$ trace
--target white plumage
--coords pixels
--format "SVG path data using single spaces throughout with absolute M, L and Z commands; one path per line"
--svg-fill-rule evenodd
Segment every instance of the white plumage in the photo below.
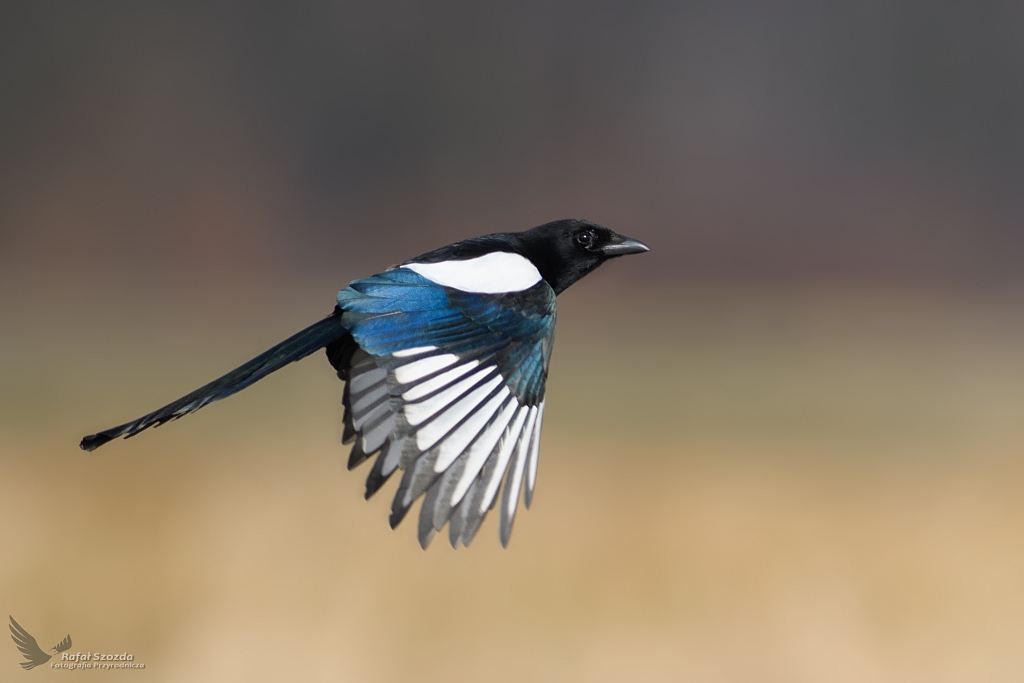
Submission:
M 494 294 L 523 291 L 538 283 L 542 278 L 536 266 L 523 256 L 513 253 L 500 251 L 469 259 L 445 261 L 436 263 L 409 263 L 401 266 L 417 273 L 438 284 L 472 293 Z

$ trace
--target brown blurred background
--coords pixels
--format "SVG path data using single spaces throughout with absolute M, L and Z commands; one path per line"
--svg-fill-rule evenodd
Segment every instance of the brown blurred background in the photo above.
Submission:
M 0 590 L 3 607 L 46 647 L 71 633 L 75 651 L 132 652 L 145 671 L 21 673 L 13 644 L 0 647 L 0 680 L 65 676 L 163 681 L 409 681 L 994 682 L 1024 680 L 1024 191 L 1024 5 L 880 0 L 857 2 L 524 2 L 510 3 L 3 3 L 0 12 Z M 347 474 L 340 440 L 340 384 L 319 354 L 185 420 L 87 455 L 76 448 L 80 436 L 135 417 L 194 388 L 325 314 L 346 282 L 455 239 L 586 216 L 651 244 L 651 254 L 610 264 L 562 296 L 537 499 L 503 551 L 488 519 L 470 550 L 418 549 L 413 520 L 391 533 L 385 520 L 393 483 L 368 504 L 361 499 L 365 470 Z

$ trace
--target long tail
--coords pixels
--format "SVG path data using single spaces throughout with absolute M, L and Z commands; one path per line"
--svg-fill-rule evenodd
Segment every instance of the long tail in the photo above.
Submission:
M 262 378 L 288 364 L 303 358 L 346 335 L 348 331 L 342 325 L 340 311 L 336 310 L 332 315 L 306 328 L 232 371 L 170 404 L 133 421 L 83 438 L 79 446 L 84 450 L 91 451 L 118 437 L 131 437 L 152 426 L 157 426 L 195 411 L 212 402 L 222 399 L 240 391 Z

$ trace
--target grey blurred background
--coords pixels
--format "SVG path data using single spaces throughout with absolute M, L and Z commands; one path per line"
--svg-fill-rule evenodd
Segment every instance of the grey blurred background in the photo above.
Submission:
M 0 6 L 0 296 L 0 592 L 6 609 L 43 643 L 71 634 L 82 651 L 133 651 L 146 671 L 74 674 L 172 680 L 933 681 L 1018 681 L 1024 673 L 1023 508 L 1024 393 L 1024 4 L 869 2 L 587 3 L 6 3 Z M 172 400 L 328 312 L 345 283 L 442 244 L 486 232 L 520 230 L 561 217 L 586 217 L 649 243 L 651 254 L 610 264 L 562 296 L 537 501 L 503 551 L 489 521 L 468 551 L 417 548 L 410 523 L 391 533 L 384 520 L 392 486 L 367 504 L 360 497 L 364 472 L 344 473 L 338 383 L 322 357 L 311 358 L 188 420 L 84 456 L 77 439 Z M 19 653 L 0 647 L 0 669 L 14 672 Z

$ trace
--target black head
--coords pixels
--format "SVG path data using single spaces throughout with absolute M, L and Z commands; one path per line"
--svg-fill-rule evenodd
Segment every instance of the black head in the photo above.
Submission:
M 559 294 L 607 260 L 615 257 L 649 251 L 648 247 L 640 241 L 619 235 L 607 228 L 585 220 L 566 219 L 545 224 L 527 231 L 515 234 L 522 254 L 531 260 L 554 291 Z
M 505 251 L 519 253 L 531 261 L 557 295 L 610 258 L 649 251 L 648 247 L 640 241 L 619 235 L 605 227 L 588 221 L 576 219 L 565 219 L 545 224 L 524 232 L 492 234 L 460 241 L 422 255 L 410 261 L 424 263 L 468 259 L 496 251 Z

